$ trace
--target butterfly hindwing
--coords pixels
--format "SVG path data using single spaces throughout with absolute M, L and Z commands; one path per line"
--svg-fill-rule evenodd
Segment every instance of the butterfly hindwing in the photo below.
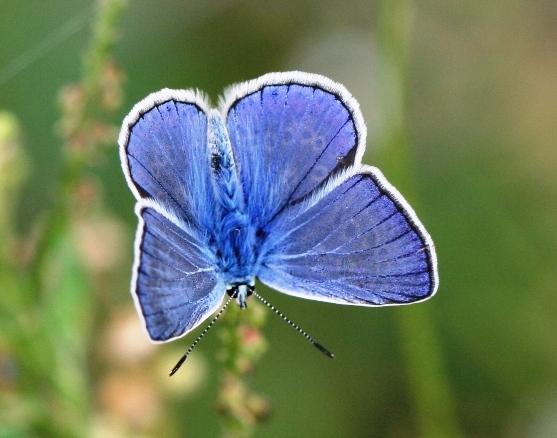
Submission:
M 437 286 L 436 267 L 436 257 L 431 239 L 410 207 L 398 192 L 389 184 L 378 170 L 364 165 L 362 173 L 349 173 L 323 190 L 305 203 L 289 207 L 280 213 L 270 227 L 271 231 L 266 242 L 259 277 L 262 282 L 275 289 L 294 296 L 337 303 L 367 305 L 401 304 L 424 300 L 434 294 Z
M 139 311 L 143 316 L 147 331 L 152 340 L 160 342 L 167 341 L 183 335 L 192 329 L 214 312 L 222 300 L 225 292 L 225 286 L 221 279 L 214 256 L 208 249 L 207 243 L 202 236 L 196 235 L 195 229 L 189 230 L 168 212 L 154 202 L 139 203 L 136 210 L 139 218 L 139 224 L 136 242 L 136 259 L 132 284 L 132 292 Z

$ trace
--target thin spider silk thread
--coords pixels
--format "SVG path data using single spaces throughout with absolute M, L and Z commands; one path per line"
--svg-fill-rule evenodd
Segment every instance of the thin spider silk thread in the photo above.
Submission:
M 16 58 L 0 70 L 0 85 L 3 85 L 15 76 L 30 66 L 34 62 L 42 57 L 69 38 L 83 27 L 87 21 L 92 15 L 93 6 L 89 6 L 84 10 L 64 23 L 55 30 L 32 47 L 22 53 Z

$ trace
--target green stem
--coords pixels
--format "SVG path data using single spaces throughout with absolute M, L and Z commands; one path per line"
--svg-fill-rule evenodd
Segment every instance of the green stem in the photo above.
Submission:
M 64 149 L 64 158 L 57 192 L 58 196 L 46 218 L 43 230 L 36 247 L 35 257 L 31 269 L 33 283 L 37 292 L 41 290 L 40 270 L 42 266 L 50 244 L 56 235 L 66 229 L 73 197 L 75 191 L 82 179 L 92 156 L 97 152 L 94 147 L 76 147 L 72 144 L 76 137 L 86 137 L 91 132 L 87 130 L 103 113 L 101 98 L 104 71 L 113 58 L 111 56 L 117 39 L 119 20 L 125 10 L 128 0 L 98 0 L 98 8 L 89 49 L 83 59 L 82 78 L 79 87 L 83 94 L 79 104 L 72 108 L 63 108 L 67 111 L 63 116 L 72 118 L 72 127 L 61 134 L 65 142 Z M 86 139 L 95 146 L 95 138 Z
M 221 416 L 221 421 L 224 438 L 248 438 L 253 434 L 257 424 L 266 418 L 269 412 L 269 403 L 265 398 L 252 392 L 247 383 L 247 379 L 254 371 L 257 364 L 268 347 L 260 330 L 265 322 L 267 309 L 258 302 L 252 298 L 247 309 L 243 310 L 233 303 L 227 308 L 221 328 L 221 335 L 223 346 L 221 353 L 221 385 L 217 398 L 216 407 Z
M 381 0 L 377 39 L 379 61 L 378 77 L 381 106 L 383 117 L 379 139 L 381 155 L 381 167 L 400 191 L 408 198 L 415 201 L 410 145 L 405 121 L 406 105 L 406 86 L 408 39 L 408 32 L 411 9 L 410 2 L 405 0 Z M 397 309 L 395 313 L 402 341 L 402 348 L 406 361 L 411 394 L 419 434 L 423 437 L 457 437 L 462 436 L 455 411 L 454 401 L 450 385 L 443 366 L 442 349 L 436 333 L 431 304 L 427 303 L 405 308 Z
M 71 238 L 70 227 L 82 202 L 76 194 L 86 179 L 86 171 L 100 152 L 104 137 L 98 136 L 93 128 L 110 125 L 106 122 L 109 111 L 102 101 L 106 93 L 106 70 L 112 66 L 112 56 L 119 22 L 128 0 L 97 0 L 97 10 L 90 45 L 83 59 L 82 77 L 80 83 L 65 90 L 62 115 L 63 160 L 55 198 L 52 207 L 45 217 L 30 270 L 31 292 L 35 306 L 27 312 L 36 315 L 34 327 L 26 327 L 26 357 L 36 361 L 25 367 L 27 386 L 33 396 L 39 381 L 43 389 L 44 418 L 36 420 L 35 429 L 55 436 L 84 436 L 91 421 L 90 416 L 92 412 L 89 376 L 86 371 L 87 353 L 91 320 L 83 315 L 83 308 L 91 308 L 92 298 L 90 282 L 78 257 Z M 68 98 L 69 91 L 73 91 L 72 99 Z M 109 85 L 113 86 L 118 83 L 113 80 Z
M 128 0 L 98 0 L 98 17 L 94 24 L 92 40 L 83 61 L 83 79 L 81 84 L 84 92 L 84 103 L 81 122 L 85 125 L 104 113 L 102 103 L 101 103 L 105 70 L 112 61 L 112 55 L 119 36 L 119 28 L 120 20 L 128 6 Z

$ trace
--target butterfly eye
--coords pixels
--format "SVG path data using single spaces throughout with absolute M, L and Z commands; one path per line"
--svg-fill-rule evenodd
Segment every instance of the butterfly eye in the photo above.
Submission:
M 219 171 L 220 169 L 221 162 L 221 158 L 219 155 L 215 154 L 214 153 L 211 157 L 211 166 L 215 171 Z

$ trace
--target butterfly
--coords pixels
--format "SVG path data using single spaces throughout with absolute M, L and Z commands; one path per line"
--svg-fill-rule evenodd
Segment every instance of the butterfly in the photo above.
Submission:
M 166 342 L 187 334 L 217 310 L 226 295 L 235 299 L 240 307 L 246 308 L 248 297 L 255 293 L 255 279 L 278 291 L 297 297 L 333 303 L 367 306 L 407 304 L 425 300 L 435 294 L 438 284 L 437 261 L 433 242 L 411 207 L 377 168 L 361 164 L 366 138 L 366 127 L 358 104 L 344 86 L 320 75 L 297 72 L 272 73 L 229 87 L 214 109 L 200 91 L 162 89 L 136 104 L 124 120 L 119 139 L 122 170 L 137 202 L 135 211 L 139 220 L 136 236 L 131 292 L 149 337 L 155 342 Z

